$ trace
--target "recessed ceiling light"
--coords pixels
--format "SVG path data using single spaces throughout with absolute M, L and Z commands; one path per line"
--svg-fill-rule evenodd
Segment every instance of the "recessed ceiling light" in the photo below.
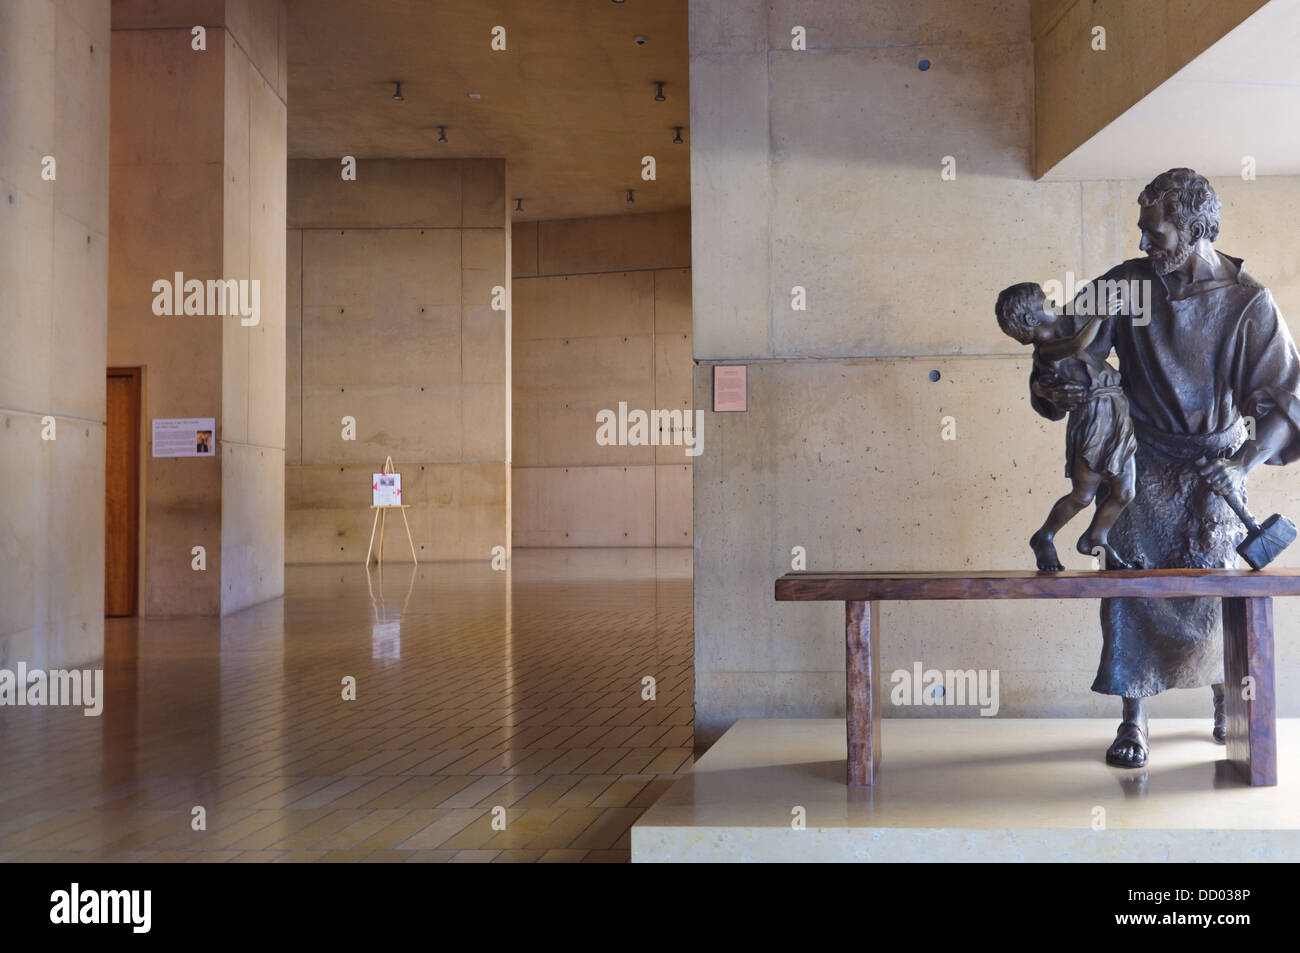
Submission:
M 472 100 L 481 100 L 481 94 L 475 93 L 469 93 L 468 98 Z
M 647 42 L 647 38 L 643 35 L 636 35 L 634 38 L 634 43 L 639 46 L 644 46 Z

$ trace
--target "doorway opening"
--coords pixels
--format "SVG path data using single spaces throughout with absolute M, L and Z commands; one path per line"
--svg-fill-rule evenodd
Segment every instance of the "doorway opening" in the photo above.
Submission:
M 141 368 L 109 368 L 107 373 L 106 432 L 105 576 L 105 617 L 136 616 L 138 607 L 140 431 L 141 423 Z

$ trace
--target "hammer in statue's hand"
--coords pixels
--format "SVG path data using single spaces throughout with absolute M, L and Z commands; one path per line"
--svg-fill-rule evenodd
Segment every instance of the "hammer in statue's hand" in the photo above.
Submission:
M 1246 507 L 1238 487 L 1232 486 L 1226 492 L 1214 488 L 1225 500 L 1248 530 L 1246 538 L 1237 548 L 1239 555 L 1255 570 L 1263 569 L 1297 538 L 1297 528 L 1288 518 L 1276 513 L 1267 518 L 1262 524 L 1257 523 Z M 1205 457 L 1197 461 L 1197 467 L 1203 467 L 1208 463 Z

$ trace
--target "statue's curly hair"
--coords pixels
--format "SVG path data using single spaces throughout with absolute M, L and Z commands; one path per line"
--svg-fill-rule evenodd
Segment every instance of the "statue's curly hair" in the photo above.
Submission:
M 1180 231 L 1190 234 L 1193 226 L 1198 223 L 1203 227 L 1202 236 L 1213 242 L 1219 235 L 1219 220 L 1222 204 L 1214 189 L 1205 177 L 1188 168 L 1173 168 L 1153 179 L 1139 195 L 1138 202 L 1142 207 L 1150 207 L 1159 203 L 1168 217 Z
M 995 311 L 999 326 L 1004 333 L 1025 345 L 1032 342 L 1033 328 L 1039 324 L 1035 313 L 1043 308 L 1046 300 L 1045 292 L 1037 283 L 1025 282 L 1010 286 L 1000 291 L 995 307 Z

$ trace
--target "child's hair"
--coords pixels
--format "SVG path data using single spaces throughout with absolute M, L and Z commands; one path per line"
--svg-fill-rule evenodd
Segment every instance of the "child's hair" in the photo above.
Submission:
M 1045 291 L 1037 284 L 1030 282 L 1014 284 L 1000 292 L 996 303 L 995 310 L 999 326 L 1004 333 L 1026 345 L 1032 342 L 1033 328 L 1037 326 L 1037 319 L 1033 317 L 1044 305 L 1046 301 Z
M 997 326 L 1006 334 L 1025 345 L 1034 341 L 1034 330 L 1039 322 L 1035 316 L 1047 302 L 1047 294 L 1032 281 L 1023 281 L 1017 285 L 1012 285 L 1004 289 L 998 294 L 995 309 L 997 313 Z

